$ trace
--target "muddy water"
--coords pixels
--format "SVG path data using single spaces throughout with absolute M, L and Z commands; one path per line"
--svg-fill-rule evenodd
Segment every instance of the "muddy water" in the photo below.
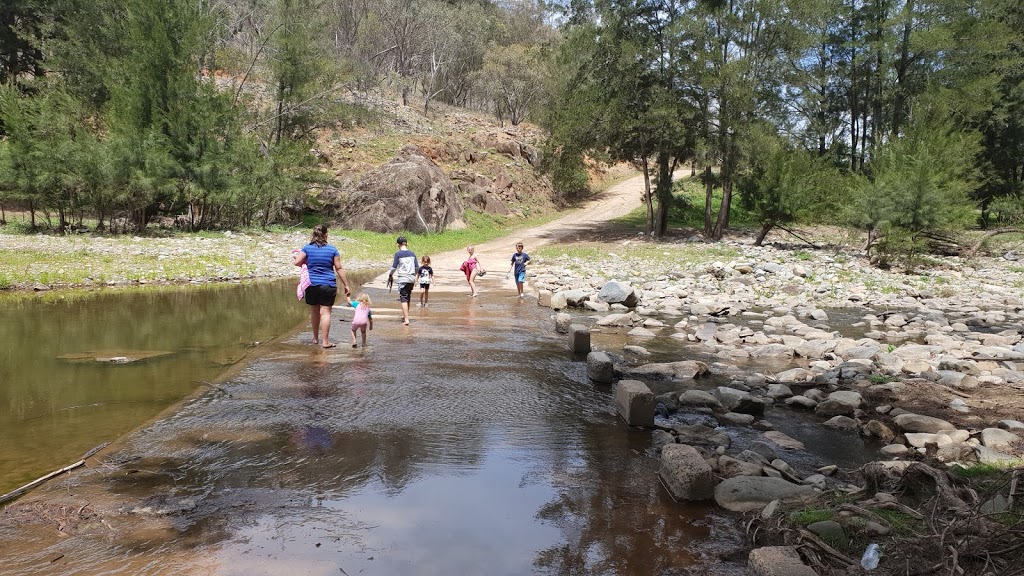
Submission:
M 306 312 L 300 304 L 284 297 L 292 283 L 275 282 L 225 286 L 160 288 L 138 292 L 105 292 L 10 296 L 0 302 L 0 494 L 71 462 L 98 444 L 116 439 L 185 396 L 255 350 L 257 342 L 264 342 L 293 328 Z
M 612 412 L 611 390 L 588 383 L 584 364 L 566 352 L 564 338 L 550 331 L 549 311 L 505 294 L 485 294 L 475 301 L 458 294 L 435 295 L 428 310 L 414 310 L 412 327 L 402 327 L 387 293 L 370 291 L 377 304 L 369 348 L 322 350 L 311 345 L 307 328 L 264 348 L 261 356 L 244 370 L 129 438 L 104 456 L 106 463 L 46 489 L 49 499 L 62 498 L 64 487 L 94 513 L 62 538 L 51 528 L 27 529 L 0 522 L 0 548 L 8 551 L 8 574 L 482 574 L 741 574 L 743 564 L 721 560 L 741 542 L 732 519 L 722 517 L 712 506 L 674 504 L 656 480 L 657 461 L 649 455 L 650 431 L 628 430 Z M 331 338 L 346 344 L 348 325 L 336 319 Z

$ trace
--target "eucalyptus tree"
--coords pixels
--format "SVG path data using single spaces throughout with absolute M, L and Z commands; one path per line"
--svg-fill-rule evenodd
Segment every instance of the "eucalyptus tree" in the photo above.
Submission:
M 595 3 L 596 16 L 591 23 L 574 28 L 560 48 L 559 79 L 552 90 L 553 104 L 544 119 L 552 134 L 551 146 L 555 162 L 577 162 L 580 154 L 586 151 L 636 163 L 644 172 L 648 232 L 661 237 L 667 230 L 669 208 L 672 202 L 672 174 L 675 166 L 691 154 L 692 140 L 686 125 L 691 116 L 678 89 L 680 85 L 672 37 L 682 4 L 672 1 L 626 1 Z M 651 190 L 651 163 L 655 171 L 655 189 Z
M 747 137 L 759 118 L 772 115 L 782 108 L 781 97 L 785 75 L 782 64 L 799 54 L 801 36 L 792 11 L 783 0 L 697 0 L 688 6 L 685 18 L 679 18 L 677 41 L 681 49 L 676 60 L 689 104 L 697 110 L 697 161 L 703 164 L 706 190 L 704 232 L 708 238 L 721 239 L 728 227 L 736 176 L 746 162 L 740 142 Z M 717 216 L 712 213 L 712 196 L 714 183 L 721 185 L 722 197 Z M 720 167 L 717 179 L 712 176 L 713 165 Z

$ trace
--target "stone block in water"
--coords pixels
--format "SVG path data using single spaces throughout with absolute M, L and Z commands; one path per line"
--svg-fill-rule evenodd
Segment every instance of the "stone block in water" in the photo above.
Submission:
M 660 468 L 658 474 L 674 499 L 678 501 L 693 501 L 706 500 L 713 497 L 715 481 L 712 469 L 702 455 L 694 447 L 683 444 L 671 444 L 663 447 Z
M 599 383 L 612 383 L 614 379 L 614 366 L 611 356 L 605 352 L 590 352 L 587 357 L 587 376 L 592 380 Z
M 555 314 L 555 328 L 557 333 L 564 334 L 569 334 L 572 323 L 572 317 L 569 313 L 559 313 Z
M 572 352 L 577 353 L 589 353 L 591 350 L 591 342 L 589 329 L 585 326 L 578 324 L 572 324 L 569 330 L 569 347 Z
M 615 402 L 618 413 L 629 426 L 643 426 L 652 427 L 654 423 L 655 409 L 654 395 L 645 383 L 634 380 L 623 380 L 617 384 L 615 394 Z
M 552 292 L 549 290 L 543 289 L 538 291 L 538 306 L 547 307 L 551 307 L 551 302 Z

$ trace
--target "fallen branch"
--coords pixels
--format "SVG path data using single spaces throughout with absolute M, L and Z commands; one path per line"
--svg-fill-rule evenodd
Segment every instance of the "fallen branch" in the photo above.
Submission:
M 896 510 L 911 516 L 918 520 L 924 520 L 926 516 L 909 507 L 897 502 L 884 502 L 876 505 L 876 507 L 880 508 Z
M 883 517 L 873 512 L 862 507 L 851 504 L 843 504 L 839 507 L 844 510 L 847 510 L 863 517 L 871 518 L 871 519 L 888 528 L 891 528 L 890 523 Z
M 775 224 L 775 228 L 776 227 L 786 232 L 801 241 L 807 244 L 815 249 L 820 249 L 820 246 L 811 241 L 804 238 L 797 234 L 792 230 L 778 224 Z
M 817 546 L 821 551 L 844 563 L 848 566 L 858 564 L 858 563 L 824 542 L 812 533 L 804 529 L 800 529 L 799 532 L 801 537 Z
M 85 460 L 83 459 L 58 470 L 52 472 L 29 483 L 19 488 L 0 496 L 0 504 L 13 499 L 54 477 L 72 470 L 85 464 Z
M 91 457 L 97 453 L 101 450 L 107 447 L 111 442 L 104 442 L 85 453 L 81 458 L 83 461 Z
M 1017 233 L 1024 234 L 1024 228 L 1002 228 L 988 231 L 973 245 L 970 248 L 963 252 L 963 257 L 970 257 L 974 256 L 984 243 L 989 239 L 997 235 L 1012 233 Z

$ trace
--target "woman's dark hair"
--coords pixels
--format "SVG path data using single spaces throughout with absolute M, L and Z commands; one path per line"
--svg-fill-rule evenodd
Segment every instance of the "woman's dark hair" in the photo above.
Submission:
M 327 236 L 328 228 L 326 224 L 319 224 L 319 225 L 314 226 L 310 243 L 323 247 L 327 242 Z

